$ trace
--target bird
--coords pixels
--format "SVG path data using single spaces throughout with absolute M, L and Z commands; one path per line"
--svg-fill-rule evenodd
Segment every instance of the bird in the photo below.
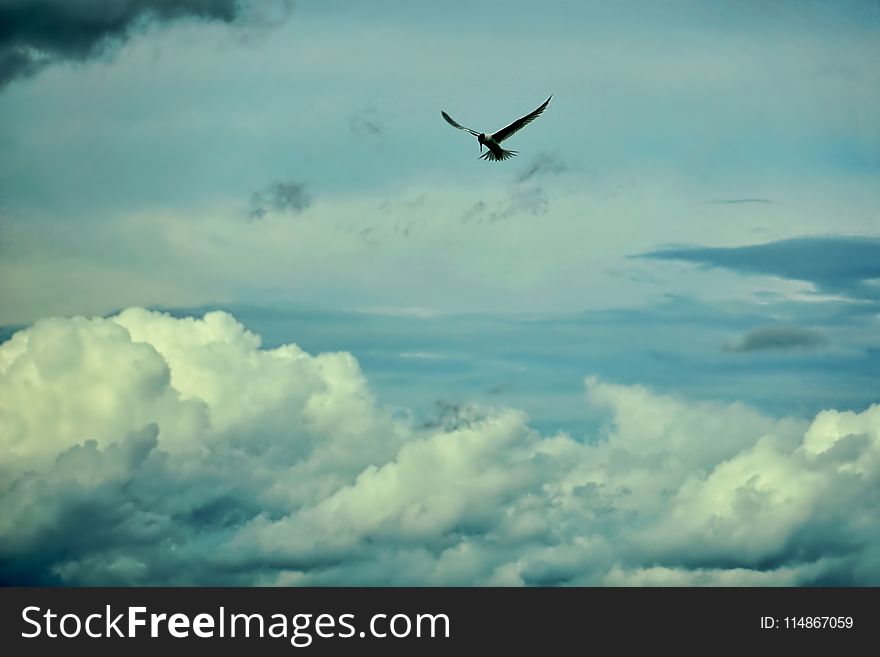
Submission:
M 484 145 L 489 150 L 479 158 L 489 161 L 503 161 L 516 155 L 517 151 L 503 149 L 499 144 L 531 122 L 541 114 L 547 106 L 552 98 L 552 94 L 542 105 L 530 113 L 518 119 L 507 126 L 490 135 L 479 133 L 456 122 L 449 114 L 441 110 L 442 116 L 449 124 L 458 129 L 466 131 L 477 137 L 481 153 Z

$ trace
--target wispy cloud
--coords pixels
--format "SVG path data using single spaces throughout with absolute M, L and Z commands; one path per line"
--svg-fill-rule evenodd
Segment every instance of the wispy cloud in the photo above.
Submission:
M 569 167 L 559 154 L 543 152 L 538 154 L 531 162 L 528 166 L 517 178 L 517 182 L 525 182 L 537 176 L 559 174 L 569 171 Z
M 463 222 L 469 222 L 473 220 L 482 221 L 481 216 L 486 210 L 488 206 L 486 202 L 481 199 L 466 209 L 461 218 Z
M 0 4 L 0 87 L 19 77 L 30 75 L 51 63 L 66 60 L 86 60 L 100 55 L 103 51 L 126 41 L 140 28 L 152 21 L 165 23 L 186 19 L 193 19 L 229 23 L 251 19 L 265 21 L 274 16 L 286 17 L 293 4 L 292 0 L 274 0 L 272 12 L 239 0 L 122 0 L 111 3 L 103 3 L 92 0 L 9 0 Z
M 511 194 L 505 207 L 492 214 L 496 219 L 504 219 L 519 213 L 524 213 L 536 216 L 544 215 L 549 210 L 549 199 L 546 193 L 542 187 L 536 185 L 524 189 L 518 188 Z
M 827 345 L 828 341 L 824 334 L 816 330 L 794 326 L 767 326 L 757 328 L 749 332 L 736 341 L 723 347 L 725 351 L 736 352 L 775 351 L 782 351 L 796 349 L 815 349 Z
M 880 277 L 880 238 L 871 236 L 828 236 L 795 238 L 762 244 L 738 247 L 685 247 L 664 249 L 643 254 L 635 257 L 691 262 L 708 266 L 725 268 L 745 273 L 773 275 L 812 283 L 818 291 L 871 300 L 880 300 L 880 287 L 871 283 Z
M 350 129 L 355 136 L 366 139 L 377 140 L 382 137 L 384 131 L 384 127 L 375 108 L 369 108 L 352 116 L 350 120 Z
M 513 187 L 504 199 L 496 202 L 491 205 L 484 200 L 480 200 L 468 207 L 461 215 L 461 221 L 465 223 L 493 223 L 511 218 L 520 214 L 526 214 L 534 216 L 541 216 L 548 212 L 550 203 L 547 193 L 539 184 L 527 187 L 518 185 Z
M 270 212 L 299 214 L 309 208 L 312 202 L 310 195 L 306 192 L 306 188 L 304 183 L 291 180 L 274 183 L 259 191 L 253 193 L 251 197 L 251 208 L 248 215 L 253 219 L 260 219 Z
M 499 383 L 488 388 L 485 392 L 486 395 L 492 396 L 496 396 L 501 395 L 508 392 L 513 386 L 509 383 Z

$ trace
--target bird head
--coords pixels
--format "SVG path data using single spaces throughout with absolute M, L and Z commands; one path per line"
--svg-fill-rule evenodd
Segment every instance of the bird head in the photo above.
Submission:
M 482 133 L 478 135 L 478 139 L 480 146 L 480 152 L 482 153 L 484 142 L 485 144 L 485 140 L 486 136 L 485 133 Z

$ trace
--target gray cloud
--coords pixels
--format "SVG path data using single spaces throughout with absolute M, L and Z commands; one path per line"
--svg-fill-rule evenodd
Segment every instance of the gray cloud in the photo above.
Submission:
M 828 341 L 824 334 L 815 330 L 794 326 L 768 326 L 754 329 L 743 336 L 736 342 L 724 346 L 725 351 L 738 352 L 767 351 L 799 349 L 814 349 L 827 345 Z
M 500 383 L 492 386 L 485 391 L 485 394 L 493 396 L 501 395 L 508 392 L 513 386 L 509 383 Z
M 539 186 L 534 186 L 527 188 L 517 188 L 509 197 L 508 205 L 504 208 L 493 214 L 493 218 L 503 219 L 519 213 L 525 213 L 535 216 L 545 215 L 549 208 L 549 199 L 543 188 Z
M 469 222 L 472 220 L 479 220 L 480 215 L 486 211 L 487 207 L 487 202 L 480 200 L 471 206 L 463 213 L 461 218 L 463 222 Z
M 534 216 L 544 215 L 549 209 L 549 199 L 542 186 L 536 185 L 529 187 L 514 186 L 505 200 L 496 202 L 493 210 L 487 202 L 480 200 L 465 210 L 461 217 L 462 223 L 493 223 L 511 218 L 519 214 L 528 214 Z
M 284 17 L 292 6 L 292 0 L 276 0 L 264 6 L 253 5 L 247 0 L 4 0 L 0 5 L 0 87 L 20 77 L 29 75 L 54 62 L 66 60 L 86 60 L 100 55 L 105 49 L 117 46 L 130 38 L 140 28 L 150 22 L 171 22 L 183 19 L 192 19 L 230 23 L 241 21 L 265 22 L 273 19 L 273 14 Z M 266 10 L 270 4 L 275 12 Z
M 812 283 L 818 291 L 869 300 L 880 300 L 880 285 L 875 284 L 880 278 L 880 238 L 871 236 L 829 236 L 795 238 L 762 244 L 730 248 L 692 247 L 671 248 L 651 252 L 635 257 L 692 262 L 709 266 L 726 268 L 745 273 L 773 275 Z
M 408 216 L 412 214 L 412 212 L 425 207 L 428 197 L 425 193 L 420 193 L 410 198 L 399 201 L 393 201 L 388 197 L 377 207 L 386 215 L 392 215 L 398 213 L 402 213 Z
M 6 509 L 20 530 L 4 534 L 10 539 L 0 548 L 0 583 L 61 585 L 73 571 L 81 578 L 126 585 L 151 580 L 172 583 L 252 582 L 253 572 L 239 576 L 227 563 L 208 566 L 194 549 L 202 537 L 213 537 L 241 525 L 267 508 L 252 497 L 245 475 L 231 486 L 224 468 L 210 463 L 183 480 L 169 461 L 169 454 L 159 447 L 159 425 L 151 423 L 101 448 L 91 439 L 59 453 L 48 469 L 19 476 L 1 495 Z M 174 547 L 167 551 L 160 549 L 163 544 Z M 91 531 L 81 531 L 86 524 Z
M 520 174 L 517 178 L 517 182 L 525 182 L 536 176 L 545 175 L 560 174 L 569 170 L 568 164 L 557 154 L 544 152 L 538 154 L 529 165 L 527 169 Z
M 276 182 L 259 191 L 253 193 L 251 197 L 251 208 L 248 215 L 253 219 L 259 219 L 272 212 L 279 213 L 301 213 L 310 207 L 312 201 L 310 196 L 306 191 L 305 184 L 291 180 L 284 182 Z

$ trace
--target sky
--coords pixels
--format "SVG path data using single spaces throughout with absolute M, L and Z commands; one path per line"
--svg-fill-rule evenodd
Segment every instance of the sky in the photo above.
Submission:
M 0 509 L 0 582 L 53 585 L 879 585 L 880 571 L 880 73 L 880 4 L 874 0 L 689 2 L 319 2 L 315 0 L 8 0 L 0 3 Z M 440 110 L 479 132 L 495 132 L 553 95 L 544 113 L 503 145 L 520 153 L 506 162 L 482 162 L 477 139 L 444 123 Z

